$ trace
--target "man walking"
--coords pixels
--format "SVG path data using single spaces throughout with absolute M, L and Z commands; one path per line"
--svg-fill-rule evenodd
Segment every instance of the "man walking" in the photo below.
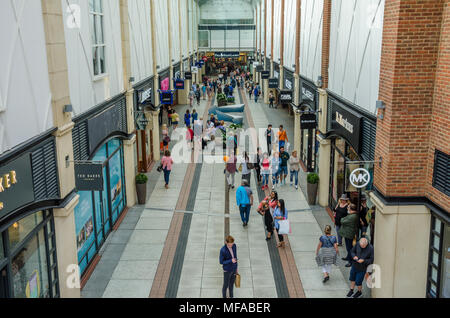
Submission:
M 361 238 L 358 244 L 357 244 L 352 248 L 351 253 L 352 261 L 353 263 L 350 274 L 350 278 L 351 284 L 349 293 L 347 294 L 347 298 L 358 298 L 362 296 L 362 283 L 364 279 L 367 269 L 369 265 L 373 264 L 374 258 L 374 251 L 373 246 L 369 244 L 366 238 Z M 354 295 L 353 293 L 356 284 L 358 290 Z
M 272 126 L 273 125 L 269 124 L 267 130 L 265 131 L 265 135 L 267 142 L 267 147 L 269 156 L 271 156 L 272 148 L 272 139 L 273 133 Z
M 280 148 L 280 157 L 281 161 L 280 170 L 280 185 L 286 184 L 286 179 L 288 175 L 288 162 L 290 158 L 290 156 L 285 150 L 284 146 Z
M 353 240 L 357 234 L 358 230 L 359 219 L 359 215 L 357 211 L 357 208 L 355 204 L 349 204 L 349 212 L 347 216 L 341 219 L 341 226 L 338 232 L 340 236 L 341 236 L 345 239 L 345 243 L 347 252 L 347 256 L 341 259 L 349 262 L 344 266 L 348 267 L 352 266 L 351 259 L 352 261 L 351 254 Z
M 286 131 L 284 130 L 284 126 L 282 125 L 280 125 L 280 128 L 278 133 L 279 147 L 281 150 L 281 147 L 285 147 L 286 146 L 286 142 L 288 142 L 288 139 Z
M 240 211 L 241 217 L 243 223 L 243 227 L 246 227 L 248 224 L 251 207 L 253 204 L 253 194 L 251 189 L 249 188 L 247 180 L 243 179 L 241 185 L 236 191 L 236 200 Z

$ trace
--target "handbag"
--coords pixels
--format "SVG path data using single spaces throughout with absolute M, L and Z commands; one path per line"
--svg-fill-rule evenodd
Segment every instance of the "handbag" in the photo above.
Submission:
M 287 235 L 292 233 L 291 232 L 290 224 L 289 220 L 285 219 L 278 222 L 279 223 L 279 227 L 278 234 L 283 235 L 283 234 Z
M 158 172 L 161 172 L 163 169 L 163 165 L 161 164 L 157 169 Z
M 240 288 L 241 284 L 241 275 L 237 273 L 236 275 L 235 282 L 235 286 L 236 288 Z

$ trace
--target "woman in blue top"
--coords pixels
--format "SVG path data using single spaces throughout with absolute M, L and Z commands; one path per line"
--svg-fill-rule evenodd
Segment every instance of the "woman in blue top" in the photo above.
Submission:
M 223 287 L 222 290 L 223 298 L 227 298 L 227 290 L 229 290 L 229 298 L 233 298 L 233 289 L 236 277 L 238 265 L 237 262 L 237 248 L 234 242 L 234 238 L 231 236 L 227 236 L 225 244 L 222 248 L 221 247 L 219 260 L 221 265 L 223 265 L 224 277 Z
M 280 172 L 281 159 L 278 152 L 274 152 L 274 153 L 270 160 L 270 169 L 272 176 L 272 190 L 274 190 L 276 185 L 278 187 L 279 172 Z
M 275 228 L 276 228 L 278 232 L 280 227 L 279 221 L 288 219 L 288 212 L 285 207 L 285 202 L 282 198 L 278 201 L 278 205 L 275 209 L 273 215 L 274 222 Z M 283 235 L 278 234 L 278 236 L 280 243 L 277 244 L 277 247 L 285 247 L 285 244 Z
M 198 112 L 197 114 L 196 109 L 193 109 L 192 116 L 192 125 L 194 125 L 195 121 L 198 120 Z
M 337 242 L 337 238 L 331 235 L 331 230 L 332 232 L 331 226 L 327 225 L 324 231 L 325 235 L 320 237 L 316 252 L 316 259 L 318 266 L 322 266 L 322 270 L 324 275 L 323 283 L 326 283 L 330 278 L 331 266 L 332 264 L 337 265 L 337 256 L 339 253 Z
M 184 115 L 185 124 L 186 126 L 190 126 L 191 119 L 191 115 L 189 110 L 187 110 L 185 116 Z

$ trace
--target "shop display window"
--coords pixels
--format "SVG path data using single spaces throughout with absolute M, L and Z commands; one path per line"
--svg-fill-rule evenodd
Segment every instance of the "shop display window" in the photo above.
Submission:
M 44 220 L 44 216 L 42 211 L 35 213 L 24 218 L 16 222 L 8 229 L 9 241 L 11 248 L 13 248 L 25 239 L 36 227 L 38 225 Z

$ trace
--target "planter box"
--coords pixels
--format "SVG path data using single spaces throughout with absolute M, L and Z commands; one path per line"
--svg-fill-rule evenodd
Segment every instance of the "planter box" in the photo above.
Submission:
M 318 184 L 313 184 L 307 183 L 307 191 L 308 203 L 310 206 L 316 204 L 316 200 L 318 188 Z
M 146 183 L 144 184 L 136 184 L 136 188 L 138 200 L 138 204 L 141 205 L 145 205 L 146 203 L 147 188 L 147 184 Z

